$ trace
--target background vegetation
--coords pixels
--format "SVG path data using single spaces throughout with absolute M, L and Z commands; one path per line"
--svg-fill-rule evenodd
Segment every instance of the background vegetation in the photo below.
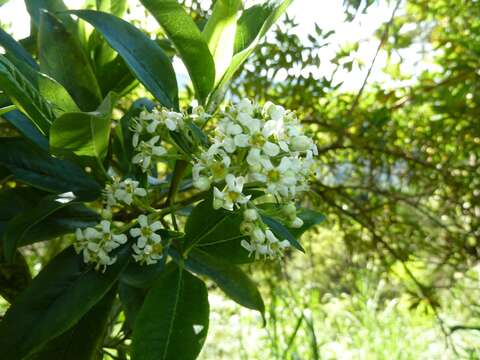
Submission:
M 478 264 L 480 253 L 480 3 L 475 0 L 410 0 L 381 3 L 392 17 L 377 30 L 378 56 L 366 64 L 358 58 L 358 44 L 341 44 L 334 59 L 322 59 L 320 50 L 329 42 L 334 30 L 324 29 L 320 22 L 306 43 L 295 34 L 296 20 L 286 15 L 241 70 L 228 95 L 232 98 L 248 97 L 261 102 L 272 101 L 297 111 L 316 139 L 320 154 L 318 161 L 321 174 L 303 202 L 325 214 L 327 220 L 301 237 L 307 253 L 289 256 L 282 261 L 247 267 L 260 286 L 266 302 L 267 322 L 265 327 L 256 315 L 215 294 L 209 299 L 219 310 L 211 315 L 211 331 L 201 356 L 205 359 L 476 359 L 480 358 L 480 268 Z M 35 244 L 24 251 L 29 267 L 36 273 L 63 245 L 63 238 L 53 242 Z M 351 21 L 379 3 L 374 1 L 345 0 L 345 21 Z M 360 68 L 366 73 L 363 85 L 354 91 L 347 90 L 338 79 Z M 184 1 L 187 9 L 200 27 L 209 15 L 209 6 L 196 1 Z M 318 69 L 325 60 L 335 64 L 334 72 L 320 75 Z M 371 70 L 381 67 L 385 76 L 382 82 L 370 81 Z M 187 84 L 180 100 L 187 104 L 193 95 Z M 120 114 L 129 105 L 127 98 L 117 110 Z M 2 122 L 2 132 L 12 131 L 7 123 Z M 407 66 L 413 55 L 416 59 L 415 67 Z M 159 32 L 151 35 L 163 40 L 163 34 Z M 131 94 L 141 93 L 143 88 L 137 87 Z

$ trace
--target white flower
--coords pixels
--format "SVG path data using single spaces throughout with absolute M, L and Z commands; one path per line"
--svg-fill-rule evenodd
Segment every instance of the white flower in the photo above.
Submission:
M 137 147 L 138 152 L 132 159 L 133 164 L 141 164 L 142 168 L 144 172 L 148 171 L 152 162 L 152 158 L 155 159 L 166 154 L 166 149 L 156 143 L 161 139 L 158 135 L 147 141 L 141 141 Z
M 252 114 L 255 108 L 251 101 L 248 99 L 242 99 L 237 105 L 237 110 L 240 112 L 248 114 Z
M 137 227 L 130 229 L 130 235 L 135 238 L 137 238 L 135 243 L 131 246 L 134 252 L 133 257 L 138 263 L 150 265 L 157 262 L 163 257 L 163 246 L 161 242 L 161 236 L 155 232 L 162 228 L 161 224 L 158 220 L 150 224 L 147 215 L 140 215 L 137 220 L 138 220 L 139 227 Z
M 73 244 L 77 253 L 82 253 L 83 257 L 85 263 L 95 263 L 97 271 L 101 267 L 106 268 L 106 266 L 111 265 L 116 261 L 115 257 L 110 256 L 110 252 L 121 245 L 127 243 L 127 237 L 123 234 L 113 234 L 111 231 L 111 223 L 107 220 L 102 220 L 98 228 L 91 227 L 83 229 L 77 229 L 75 234 L 77 241 Z
M 139 187 L 139 182 L 128 178 L 121 182 L 120 182 L 117 189 L 115 190 L 114 195 L 115 199 L 128 205 L 132 204 L 134 196 L 140 197 L 144 197 L 147 195 L 147 191 L 143 188 Z
M 223 207 L 224 209 L 232 211 L 234 207 L 234 205 L 238 206 L 247 203 L 251 196 L 245 196 L 242 192 L 245 180 L 243 177 L 236 177 L 232 174 L 228 174 L 225 178 L 227 185 L 225 191 L 220 191 L 216 186 L 214 189 L 214 208 L 217 209 Z
M 134 228 L 130 229 L 130 236 L 137 238 L 138 246 L 143 247 L 147 242 L 151 241 L 154 243 L 159 243 L 162 237 L 154 232 L 162 228 L 160 221 L 157 221 L 151 224 L 150 224 L 147 216 L 142 214 L 137 218 L 139 226 Z
M 183 119 L 183 115 L 180 113 L 175 112 L 171 111 L 166 111 L 165 113 L 164 111 L 165 123 L 166 127 L 171 131 L 176 131 L 182 128 L 183 128 L 184 124 Z

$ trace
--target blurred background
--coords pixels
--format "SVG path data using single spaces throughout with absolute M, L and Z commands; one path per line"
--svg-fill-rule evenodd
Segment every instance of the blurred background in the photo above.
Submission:
M 239 73 L 228 94 L 231 99 L 246 97 L 262 102 L 269 100 L 296 111 L 315 139 L 319 149 L 318 166 L 320 174 L 303 200 L 306 206 L 317 209 L 325 215 L 326 221 L 301 237 L 306 253 L 291 254 L 279 262 L 256 263 L 247 268 L 260 285 L 267 307 L 266 327 L 257 313 L 241 308 L 215 290 L 211 298 L 211 328 L 201 359 L 480 359 L 480 246 L 480 2 L 476 0 L 331 0 L 327 1 L 297 0 Z M 28 46 L 29 20 L 22 0 L 12 0 L 0 7 L 0 26 Z M 137 2 L 132 0 L 126 17 L 158 40 L 164 38 L 161 30 Z M 33 246 L 26 252 L 31 268 L 39 270 L 61 246 L 62 239 Z M 184 4 L 201 28 L 208 17 L 211 1 L 184 0 Z M 174 59 L 185 105 L 192 99 L 187 71 Z M 85 7 L 82 1 L 64 1 L 70 8 Z M 132 99 L 145 91 L 139 86 L 132 93 Z M 246 1 L 245 6 L 258 2 Z

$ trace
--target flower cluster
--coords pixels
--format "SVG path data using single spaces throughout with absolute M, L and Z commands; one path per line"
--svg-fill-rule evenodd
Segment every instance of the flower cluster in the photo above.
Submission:
M 115 179 L 110 183 L 106 185 L 103 196 L 104 207 L 101 212 L 103 220 L 95 227 L 91 227 L 76 230 L 76 241 L 74 245 L 76 251 L 83 254 L 84 263 L 92 263 L 96 264 L 96 269 L 100 268 L 105 269 L 107 265 L 111 265 L 116 262 L 116 257 L 111 255 L 113 250 L 127 242 L 127 236 L 124 234 L 114 234 L 111 228 L 112 207 L 124 205 L 131 206 L 137 201 L 147 196 L 147 190 L 139 186 L 139 182 L 129 178 L 122 181 Z M 160 235 L 156 233 L 161 227 L 161 223 L 157 221 L 150 224 L 147 216 L 142 214 L 135 220 L 140 226 L 130 229 L 130 235 L 137 240 L 132 244 L 133 256 L 134 260 L 140 263 L 149 265 L 157 262 L 162 258 L 163 252 L 162 239 Z
M 128 241 L 125 234 L 113 234 L 111 230 L 111 222 L 107 220 L 102 220 L 98 227 L 91 227 L 76 230 L 76 237 L 77 241 L 74 246 L 77 253 L 82 253 L 83 257 L 85 263 L 95 263 L 97 269 L 101 267 L 104 269 L 116 261 L 116 257 L 111 256 L 112 251 Z
M 234 105 L 230 105 L 214 116 L 207 113 L 200 107 L 194 107 L 191 113 L 180 113 L 157 107 L 151 111 L 142 111 L 134 121 L 131 129 L 133 133 L 132 144 L 135 151 L 132 161 L 146 173 L 160 160 L 176 156 L 165 143 L 175 144 L 179 138 L 196 143 L 188 155 L 194 160 L 192 171 L 193 187 L 205 192 L 213 187 L 213 208 L 231 211 L 241 209 L 243 216 L 240 231 L 246 237 L 240 243 L 249 253 L 257 258 L 279 258 L 290 245 L 288 239 L 279 239 L 277 234 L 266 225 L 259 214 L 266 215 L 253 196 L 251 189 L 259 190 L 275 201 L 277 214 L 288 227 L 299 228 L 304 222 L 297 216 L 295 202 L 299 194 L 308 189 L 309 179 L 313 172 L 314 159 L 317 149 L 312 139 L 305 135 L 295 114 L 273 103 L 267 103 L 262 107 L 245 99 Z M 116 179 L 108 184 L 103 193 L 104 208 L 101 213 L 103 219 L 98 226 L 77 230 L 76 251 L 83 254 L 85 262 L 96 264 L 97 268 L 113 264 L 117 258 L 111 254 L 114 249 L 127 242 L 127 235 L 112 232 L 112 215 L 118 207 L 127 206 L 155 213 L 148 203 L 148 192 L 138 181 L 128 178 L 121 181 Z M 162 226 L 155 215 L 140 214 L 136 220 L 126 227 L 132 240 L 132 256 L 138 263 L 148 265 L 158 262 L 164 255 L 165 239 L 158 233 Z M 207 132 L 209 139 L 198 142 L 187 135 L 195 124 L 205 127 L 206 121 L 214 117 L 214 121 Z
M 243 211 L 243 220 L 240 229 L 242 233 L 250 238 L 250 241 L 244 240 L 241 241 L 241 245 L 248 251 L 250 255 L 254 254 L 257 259 L 261 256 L 271 258 L 283 257 L 283 250 L 290 246 L 289 240 L 284 240 L 280 241 L 266 225 L 261 220 L 256 209 L 250 208 Z
M 278 105 L 268 102 L 262 107 L 244 99 L 237 104 L 228 106 L 221 114 L 213 135 L 212 144 L 198 156 L 198 161 L 192 166 L 193 185 L 200 190 L 208 190 L 214 183 L 213 192 L 214 196 L 213 205 L 215 209 L 222 208 L 230 211 L 245 206 L 250 203 L 252 197 L 244 192 L 245 185 L 249 183 L 254 184 L 258 188 L 263 188 L 267 194 L 272 195 L 280 204 L 290 204 L 289 225 L 293 227 L 302 227 L 301 221 L 292 210 L 292 202 L 298 194 L 308 189 L 308 180 L 313 171 L 314 161 L 313 157 L 318 154 L 316 146 L 311 138 L 305 135 L 295 114 Z M 274 237 L 270 230 L 263 231 L 267 227 L 258 219 L 257 235 L 262 231 L 264 236 L 255 236 L 252 232 L 247 232 L 251 241 L 241 243 L 251 254 L 268 256 L 279 255 L 280 250 L 288 246 L 284 241 L 280 242 Z M 264 244 L 265 239 L 273 245 Z

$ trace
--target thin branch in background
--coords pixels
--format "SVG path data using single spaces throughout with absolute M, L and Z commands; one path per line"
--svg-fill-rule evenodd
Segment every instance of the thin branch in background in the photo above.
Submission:
M 385 25 L 385 27 L 375 54 L 372 60 L 369 68 L 359 91 L 356 96 L 348 113 L 348 116 L 352 115 L 358 104 L 361 96 L 367 83 L 368 79 L 370 76 L 377 58 L 380 51 L 383 46 L 388 38 L 389 30 L 394 21 L 395 15 L 400 6 L 402 0 L 398 0 L 392 12 L 391 16 L 389 20 Z

